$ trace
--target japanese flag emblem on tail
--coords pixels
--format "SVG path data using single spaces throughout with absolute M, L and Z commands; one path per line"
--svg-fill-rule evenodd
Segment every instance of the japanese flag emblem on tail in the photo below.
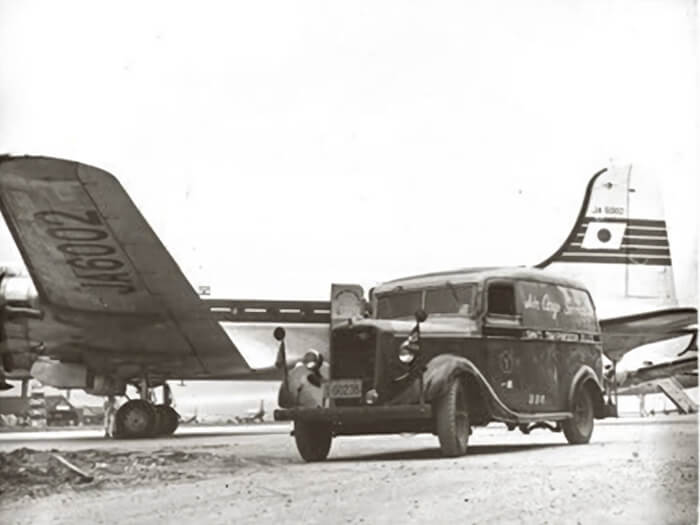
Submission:
M 573 228 L 559 249 L 537 266 L 583 281 L 595 297 L 599 310 L 611 315 L 623 315 L 643 307 L 664 307 L 677 305 L 667 228 L 664 216 L 661 195 L 653 181 L 636 172 L 632 166 L 619 166 L 602 170 L 594 175 L 587 186 L 583 203 Z
M 600 222 L 592 222 L 588 224 L 581 243 L 581 247 L 586 250 L 620 250 L 626 228 L 626 223 Z

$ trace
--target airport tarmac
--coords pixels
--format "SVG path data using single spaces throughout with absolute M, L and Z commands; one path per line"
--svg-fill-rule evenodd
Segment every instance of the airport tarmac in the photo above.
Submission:
M 266 423 L 262 424 L 218 425 L 207 425 L 185 426 L 179 428 L 174 436 L 146 439 L 121 440 L 105 439 L 103 430 L 94 428 L 86 429 L 77 428 L 73 429 L 0 433 L 0 452 L 10 451 L 19 447 L 27 447 L 41 450 L 45 450 L 57 448 L 63 450 L 74 450 L 82 448 L 123 449 L 126 443 L 129 449 L 148 450 L 161 447 L 165 445 L 177 447 L 181 443 L 202 441 L 208 444 L 220 442 L 227 444 L 232 436 L 245 436 L 265 434 L 281 434 L 288 435 L 292 427 L 287 423 Z
M 458 459 L 441 459 L 436 438 L 432 435 L 353 437 L 335 439 L 328 462 L 307 464 L 300 459 L 286 425 L 241 425 L 225 427 L 184 427 L 172 438 L 120 441 L 101 439 L 99 431 L 66 431 L 0 435 L 0 452 L 6 481 L 9 470 L 7 459 L 48 457 L 53 449 L 95 476 L 92 482 L 65 481 L 34 492 L 5 490 L 0 501 L 0 522 L 5 523 L 231 523 L 512 523 L 697 523 L 698 485 L 698 428 L 696 416 L 659 416 L 642 419 L 624 418 L 598 422 L 590 445 L 569 446 L 562 435 L 539 429 L 526 436 L 496 424 L 474 430 L 468 455 Z M 39 470 L 45 474 L 58 470 Z

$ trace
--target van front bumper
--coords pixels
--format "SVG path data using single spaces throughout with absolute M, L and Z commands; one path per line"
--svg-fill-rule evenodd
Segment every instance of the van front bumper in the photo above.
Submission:
M 274 411 L 274 420 L 279 421 L 325 422 L 337 425 L 383 423 L 391 421 L 426 420 L 432 420 L 432 409 L 430 404 L 415 404 L 411 405 L 340 407 L 326 408 L 316 407 L 312 408 L 300 407 L 289 409 L 278 409 Z

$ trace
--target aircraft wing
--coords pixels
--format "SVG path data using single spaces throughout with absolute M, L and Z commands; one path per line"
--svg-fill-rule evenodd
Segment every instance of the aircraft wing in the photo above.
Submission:
M 118 181 L 110 173 L 80 163 L 43 157 L 0 157 L 0 208 L 38 291 L 42 307 L 49 311 L 54 322 L 76 330 L 69 339 L 56 346 L 53 356 L 61 359 L 60 346 L 66 352 L 80 350 L 84 358 L 98 368 L 118 365 L 144 367 L 171 377 L 214 377 L 247 372 L 249 368 L 244 358 L 188 282 L 175 262 Z
M 629 351 L 640 346 L 686 335 L 696 335 L 697 329 L 697 308 L 671 308 L 661 310 L 626 316 L 599 320 L 602 333 L 603 350 L 607 357 L 614 361 L 618 361 Z M 696 342 L 694 336 L 691 346 Z
M 246 374 L 245 379 L 273 379 L 277 380 L 281 378 L 281 370 L 275 366 L 279 346 L 272 336 L 273 330 L 279 326 L 285 329 L 286 334 L 287 366 L 293 366 L 310 349 L 315 349 L 328 359 L 330 350 L 331 303 L 327 301 L 242 300 L 214 299 L 206 299 L 205 302 L 210 309 L 212 316 L 218 321 L 229 336 L 237 345 L 252 370 Z

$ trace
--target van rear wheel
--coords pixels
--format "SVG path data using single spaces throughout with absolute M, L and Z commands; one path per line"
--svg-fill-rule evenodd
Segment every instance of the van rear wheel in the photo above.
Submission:
M 331 428 L 328 424 L 315 422 L 308 422 L 297 420 L 294 423 L 294 436 L 297 448 L 303 459 L 308 462 L 316 462 L 325 460 L 329 454 L 332 438 Z
M 574 396 L 572 408 L 573 417 L 563 422 L 562 425 L 563 431 L 567 440 L 570 444 L 584 444 L 589 442 L 593 431 L 594 423 L 594 415 L 593 402 L 589 390 L 582 385 L 579 385 Z
M 434 407 L 436 418 L 436 428 L 442 454 L 449 457 L 455 457 L 465 455 L 467 451 L 470 428 L 467 397 L 463 381 L 459 378 L 455 378 L 448 388 L 447 393 L 435 402 Z

